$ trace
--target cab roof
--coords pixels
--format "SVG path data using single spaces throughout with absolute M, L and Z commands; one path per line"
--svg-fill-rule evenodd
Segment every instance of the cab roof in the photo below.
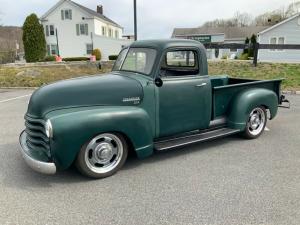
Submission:
M 205 51 L 205 49 L 203 45 L 199 42 L 194 40 L 182 39 L 159 39 L 157 40 L 146 40 L 136 41 L 131 44 L 130 47 L 144 47 L 153 48 L 161 50 L 174 47 L 196 47 L 200 49 Z

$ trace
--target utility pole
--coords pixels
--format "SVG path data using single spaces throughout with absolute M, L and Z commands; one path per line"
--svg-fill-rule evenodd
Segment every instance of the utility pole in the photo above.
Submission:
M 94 50 L 94 45 L 93 36 L 93 32 L 91 32 L 91 36 L 92 46 L 92 50 Z
M 137 38 L 137 9 L 135 8 L 137 8 L 136 4 L 136 0 L 134 0 L 134 39 L 136 42 Z
M 56 35 L 57 47 L 57 51 L 59 57 L 60 55 L 59 47 L 58 36 L 58 32 L 56 27 Z

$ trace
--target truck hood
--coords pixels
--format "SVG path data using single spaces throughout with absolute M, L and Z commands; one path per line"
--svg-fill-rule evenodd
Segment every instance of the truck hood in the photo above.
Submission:
M 60 109 L 80 107 L 91 106 L 128 106 L 140 104 L 143 97 L 143 89 L 140 83 L 133 78 L 115 74 L 106 74 L 104 75 L 100 75 L 88 77 L 84 77 L 62 81 L 61 81 L 44 86 L 35 91 L 31 97 L 28 107 L 27 114 L 28 116 L 36 118 L 43 118 L 48 112 Z

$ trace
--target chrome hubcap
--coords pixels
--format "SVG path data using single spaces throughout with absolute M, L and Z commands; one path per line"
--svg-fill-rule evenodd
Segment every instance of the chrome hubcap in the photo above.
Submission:
M 257 135 L 261 133 L 264 127 L 266 119 L 265 113 L 264 113 L 263 109 L 259 108 L 255 108 L 250 114 L 250 116 L 247 124 L 247 128 L 249 132 L 253 135 Z
M 87 146 L 85 152 L 85 160 L 86 164 L 93 172 L 100 173 L 106 173 L 112 170 L 117 167 L 117 166 L 121 160 L 123 153 L 123 146 L 121 141 L 115 134 L 103 134 L 99 135 L 91 140 Z

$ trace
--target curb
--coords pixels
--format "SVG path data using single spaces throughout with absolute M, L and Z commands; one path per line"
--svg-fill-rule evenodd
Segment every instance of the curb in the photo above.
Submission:
M 33 90 L 40 88 L 38 87 L 0 87 L 0 89 L 18 89 Z
M 295 95 L 300 95 L 300 91 L 282 91 L 282 94 Z

